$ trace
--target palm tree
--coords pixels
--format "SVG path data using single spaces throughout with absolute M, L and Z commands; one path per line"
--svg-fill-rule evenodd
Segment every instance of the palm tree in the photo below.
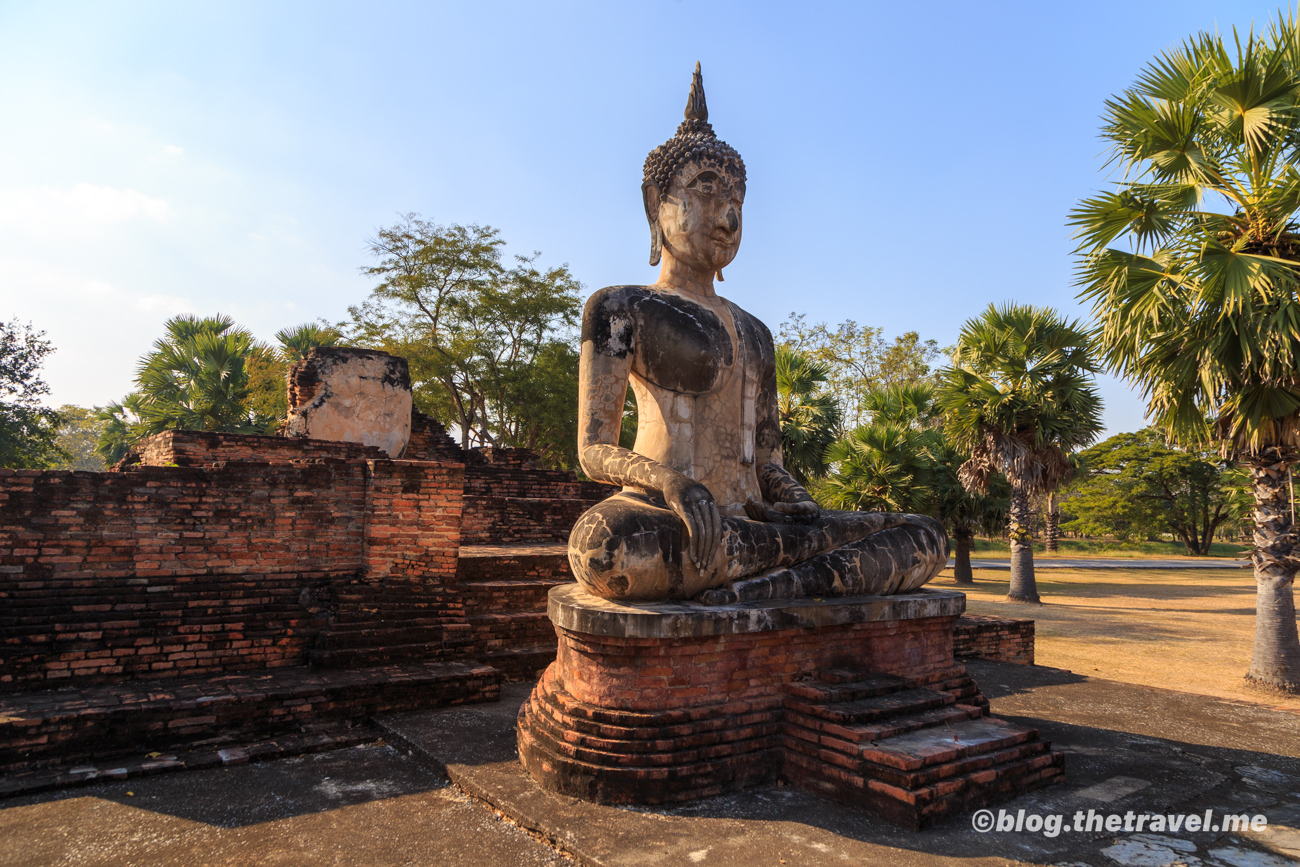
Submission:
M 1143 387 L 1152 420 L 1169 436 L 1187 446 L 1213 442 L 1249 467 L 1254 492 L 1254 572 L 1257 588 L 1257 616 L 1253 657 L 1247 678 L 1250 683 L 1300 692 L 1300 652 L 1293 587 L 1297 564 L 1289 491 L 1291 469 L 1300 457 L 1300 231 L 1296 219 L 1300 196 L 1300 29 L 1294 16 L 1279 17 L 1266 34 L 1237 37 L 1231 50 L 1220 35 L 1203 33 L 1157 58 L 1140 73 L 1136 84 L 1107 103 L 1102 133 L 1125 176 L 1112 190 L 1082 201 L 1071 215 L 1079 237 L 1081 297 L 1093 303 L 1105 362 Z
M 252 335 L 245 329 L 235 327 L 232 318 L 219 314 L 214 317 L 177 316 L 165 323 L 166 334 L 155 343 L 152 351 L 140 360 L 136 378 L 142 397 L 139 406 L 142 427 L 146 435 L 174 429 L 250 433 L 265 433 L 264 420 L 251 418 L 247 409 L 248 379 L 245 363 L 255 346 Z
M 952 366 L 940 371 L 937 401 L 944 414 L 945 430 L 951 442 L 971 455 L 958 472 L 965 489 L 987 495 L 993 475 L 1002 474 L 1011 487 L 1009 518 L 1011 553 L 1009 600 L 1040 602 L 1034 578 L 1030 497 L 1055 489 L 1068 470 L 1067 452 L 1090 443 L 1101 429 L 1100 402 L 1092 377 L 1096 368 L 1091 358 L 1089 336 L 1078 322 L 1065 322 L 1051 309 L 1009 303 L 1000 308 L 992 305 L 978 318 L 968 321 L 962 329 Z
M 932 514 L 945 524 L 953 538 L 954 580 L 956 584 L 969 585 L 974 584 L 971 557 L 976 532 L 995 536 L 1005 530 L 1009 508 L 1009 487 L 1002 478 L 991 479 L 988 493 L 982 493 L 967 491 L 960 478 L 960 468 L 970 457 L 944 440 L 936 451 L 936 467 L 933 478 L 935 505 Z
M 892 421 L 880 421 L 861 426 L 832 445 L 827 451 L 827 460 L 835 469 L 816 486 L 817 499 L 836 509 L 914 513 L 928 512 L 933 499 L 934 460 L 932 455 L 933 435 Z
M 303 360 L 312 348 L 335 346 L 342 338 L 342 334 L 335 327 L 313 323 L 306 323 L 294 327 L 280 330 L 275 336 L 280 345 L 279 353 L 284 361 L 292 364 Z
M 778 409 L 781 426 L 783 462 L 786 469 L 803 485 L 808 486 L 812 478 L 822 476 L 826 470 L 826 451 L 838 435 L 841 417 L 839 405 L 834 396 L 823 391 L 829 375 L 828 367 L 798 354 L 786 345 L 776 347 L 776 374 L 778 394 Z
M 1057 553 L 1059 549 L 1061 514 L 1061 505 L 1056 488 L 1045 494 L 1044 548 L 1046 553 Z M 1084 473 L 1082 460 L 1078 454 L 1068 454 L 1066 458 L 1069 466 L 1067 471 L 1060 483 L 1068 482 Z

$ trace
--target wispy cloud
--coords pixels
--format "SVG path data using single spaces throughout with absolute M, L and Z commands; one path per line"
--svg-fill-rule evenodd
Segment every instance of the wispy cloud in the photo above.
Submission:
M 0 193 L 0 225 L 23 228 L 40 232 L 88 229 L 139 220 L 162 222 L 174 219 L 175 212 L 166 200 L 148 196 L 134 189 L 80 183 L 67 189 L 47 186 L 23 188 Z

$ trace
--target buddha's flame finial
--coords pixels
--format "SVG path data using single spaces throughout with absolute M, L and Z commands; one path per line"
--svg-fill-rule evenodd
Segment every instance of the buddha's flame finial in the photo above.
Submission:
M 686 120 L 697 120 L 703 122 L 708 122 L 708 112 L 702 80 L 701 64 L 697 61 L 694 72 L 687 105 L 684 113 Z

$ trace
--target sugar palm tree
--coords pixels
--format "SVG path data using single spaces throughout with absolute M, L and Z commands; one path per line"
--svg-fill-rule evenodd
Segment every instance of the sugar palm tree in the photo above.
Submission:
M 934 462 L 931 450 L 934 438 L 930 434 L 890 421 L 880 421 L 861 426 L 833 444 L 827 451 L 827 460 L 835 469 L 815 487 L 818 500 L 835 509 L 915 513 L 927 512 L 933 499 L 933 482 Z
M 823 391 L 830 372 L 826 365 L 811 360 L 795 352 L 786 345 L 776 347 L 776 374 L 778 393 L 778 410 L 781 426 L 784 467 L 802 484 L 807 485 L 826 471 L 826 451 L 838 435 L 841 418 L 839 405 L 834 396 Z
M 961 482 L 960 468 L 970 457 L 944 440 L 935 451 L 936 466 L 933 476 L 934 504 L 932 514 L 943 522 L 953 538 L 954 580 L 956 584 L 969 585 L 974 583 L 971 559 L 976 534 L 995 535 L 1004 531 L 1009 511 L 1009 487 L 1001 477 L 990 479 L 987 493 L 969 492 Z
M 246 403 L 248 395 L 248 377 L 245 363 L 254 348 L 250 332 L 236 326 L 229 317 L 218 314 L 214 317 L 179 316 L 165 322 L 166 334 L 155 343 L 153 350 L 140 360 L 136 378 L 142 397 L 139 408 L 143 430 L 148 434 L 174 429 L 252 433 L 264 432 L 264 426 L 259 420 L 250 418 Z
M 279 353 L 284 361 L 291 364 L 303 360 L 312 348 L 335 346 L 342 338 L 342 334 L 335 327 L 314 323 L 306 323 L 290 328 L 286 328 L 277 332 L 275 336 L 280 346 Z
M 1092 375 L 1095 371 L 1089 336 L 1079 322 L 1066 322 L 1050 309 L 1010 303 L 1001 307 L 991 306 L 978 318 L 968 321 L 962 329 L 952 366 L 940 370 L 937 401 L 944 414 L 944 428 L 951 443 L 971 454 L 958 473 L 968 491 L 987 495 L 994 474 L 1002 474 L 1011 488 L 1009 516 L 1011 576 L 1008 598 L 1017 601 L 1040 602 L 1034 577 L 1031 532 L 1031 497 L 1055 489 L 1068 471 L 1067 453 L 1092 441 L 1101 429 L 1100 402 Z
M 1144 388 L 1151 418 L 1167 435 L 1189 446 L 1213 441 L 1249 467 L 1254 492 L 1254 574 L 1258 591 L 1254 650 L 1247 680 L 1256 684 L 1300 692 L 1300 653 L 1293 588 L 1297 565 L 1289 488 L 1291 469 L 1300 457 L 1300 167 L 1300 31 L 1295 16 L 1280 17 L 1266 33 L 1237 37 L 1231 49 L 1220 35 L 1203 33 L 1155 59 L 1139 74 L 1136 84 L 1107 103 L 1102 133 L 1125 177 L 1111 189 L 1079 203 L 1071 218 L 1078 229 L 1081 296 L 1093 303 L 1105 362 Z

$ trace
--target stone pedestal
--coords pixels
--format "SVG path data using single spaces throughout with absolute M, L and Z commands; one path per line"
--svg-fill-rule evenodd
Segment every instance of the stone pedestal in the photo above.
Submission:
M 663 804 L 697 799 L 783 778 L 823 795 L 865 807 L 903 825 L 918 827 L 956 809 L 970 809 L 1059 779 L 1063 761 L 1034 731 L 987 717 L 987 702 L 953 655 L 953 626 L 965 607 L 964 593 L 934 589 L 884 597 L 778 600 L 709 607 L 687 603 L 623 604 L 593 597 L 574 584 L 551 589 L 548 612 L 559 636 L 559 653 L 520 712 L 518 735 L 521 760 L 539 784 L 564 794 L 605 803 Z

